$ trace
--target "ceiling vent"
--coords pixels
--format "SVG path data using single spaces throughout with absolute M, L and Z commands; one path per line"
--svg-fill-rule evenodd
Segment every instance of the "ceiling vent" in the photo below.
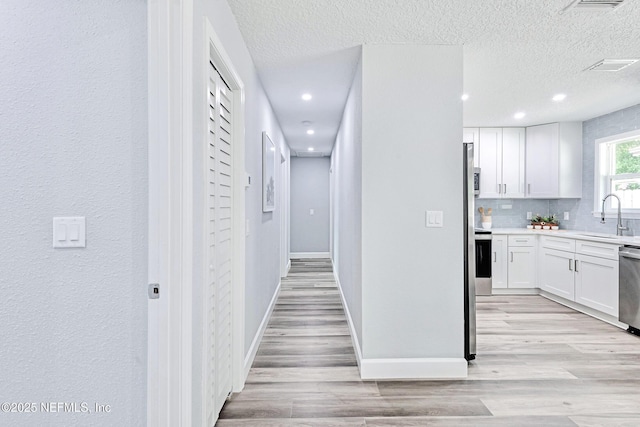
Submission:
M 323 157 L 324 155 L 324 153 L 316 151 L 296 151 L 297 157 Z
M 585 10 L 598 11 L 603 11 L 610 10 L 616 8 L 625 2 L 625 0 L 574 0 L 566 7 L 560 12 L 563 13 L 571 9 Z
M 633 64 L 639 60 L 637 59 L 603 59 L 585 69 L 585 71 L 608 71 L 612 72 L 619 71 L 628 66 Z

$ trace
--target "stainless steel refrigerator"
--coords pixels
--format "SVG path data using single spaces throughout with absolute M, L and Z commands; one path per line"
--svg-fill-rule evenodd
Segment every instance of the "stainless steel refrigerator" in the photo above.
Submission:
M 472 143 L 463 143 L 463 205 L 464 261 L 464 345 L 465 359 L 469 361 L 475 359 L 476 353 L 476 319 L 475 262 L 474 191 L 474 148 Z

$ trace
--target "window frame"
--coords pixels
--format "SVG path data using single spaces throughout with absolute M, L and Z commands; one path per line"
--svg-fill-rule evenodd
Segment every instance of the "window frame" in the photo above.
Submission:
M 640 173 L 634 174 L 625 174 L 613 175 L 609 173 L 615 166 L 611 164 L 613 160 L 608 153 L 610 145 L 627 142 L 634 140 L 640 140 L 640 128 L 630 131 L 601 138 L 595 139 L 594 180 L 594 201 L 593 216 L 599 218 L 601 215 L 603 197 L 611 191 L 611 181 L 617 178 L 621 179 L 640 178 Z M 630 219 L 640 219 L 640 208 L 621 208 L 623 218 Z M 612 202 L 613 198 L 609 198 L 605 205 L 605 218 L 617 218 L 617 207 L 614 208 Z

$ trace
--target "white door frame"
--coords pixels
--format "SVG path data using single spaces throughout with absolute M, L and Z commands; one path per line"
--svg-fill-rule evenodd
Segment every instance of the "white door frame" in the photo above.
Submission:
M 290 153 L 281 152 L 280 175 L 280 224 L 280 277 L 283 278 L 287 276 L 290 268 L 290 250 L 289 252 L 290 242 L 289 234 L 290 222 L 289 218 L 290 214 Z
M 148 275 L 149 283 L 160 284 L 159 298 L 148 301 L 147 399 L 147 426 L 191 426 L 193 410 L 193 326 L 192 322 L 194 247 L 193 125 L 194 121 L 193 108 L 194 43 L 193 0 L 148 0 L 148 130 L 149 134 L 148 171 L 149 182 Z M 233 391 L 240 392 L 244 385 L 244 296 L 245 268 L 244 119 L 244 87 L 221 43 L 208 23 L 207 32 L 207 45 L 210 39 L 220 62 L 216 67 L 237 92 L 234 106 L 236 143 L 234 147 L 233 240 Z
M 191 425 L 192 405 L 192 337 L 191 306 L 192 302 L 193 244 L 193 191 L 191 167 L 192 153 L 192 92 L 191 88 L 193 56 L 193 0 L 148 0 L 148 72 L 149 190 L 148 271 L 149 283 L 159 283 L 159 299 L 148 301 L 147 424 L 151 426 Z

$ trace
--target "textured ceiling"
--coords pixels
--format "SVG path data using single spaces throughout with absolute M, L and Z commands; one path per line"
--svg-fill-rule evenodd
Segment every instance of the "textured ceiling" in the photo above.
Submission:
M 583 72 L 585 68 L 604 58 L 640 58 L 640 2 L 632 0 L 615 9 L 596 12 L 571 9 L 563 14 L 558 13 L 572 0 L 228 0 L 289 144 L 294 151 L 304 151 L 310 146 L 327 153 L 331 151 L 362 44 L 403 43 L 464 45 L 464 88 L 470 97 L 464 104 L 464 126 L 525 126 L 556 121 L 584 120 L 635 104 L 640 103 L 640 62 L 617 72 Z M 568 94 L 563 103 L 553 103 L 550 97 L 559 92 Z M 315 134 L 306 136 L 305 120 L 311 121 Z M 305 102 L 299 98 L 304 91 L 314 95 L 313 101 Z M 517 120 L 512 117 L 517 110 L 526 112 L 524 119 Z

